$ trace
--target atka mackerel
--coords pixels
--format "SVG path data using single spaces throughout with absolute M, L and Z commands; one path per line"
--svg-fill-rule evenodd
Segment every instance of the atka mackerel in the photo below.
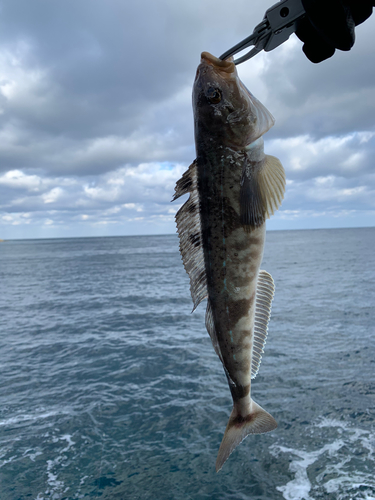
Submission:
M 180 248 L 185 268 L 190 278 L 194 308 L 207 297 L 206 326 L 216 352 L 224 367 L 234 404 L 217 457 L 216 470 L 220 470 L 232 451 L 247 435 L 268 432 L 278 427 L 274 418 L 251 399 L 251 380 L 257 375 L 266 338 L 274 289 L 273 279 L 268 272 L 260 270 L 265 240 L 265 221 L 280 206 L 285 190 L 285 172 L 278 159 L 264 154 L 262 135 L 274 125 L 274 119 L 264 106 L 249 92 L 240 80 L 232 60 L 221 60 L 203 51 L 194 84 L 193 101 L 197 158 L 177 183 L 174 199 L 190 192 L 190 197 L 177 213 L 176 219 L 180 242 Z

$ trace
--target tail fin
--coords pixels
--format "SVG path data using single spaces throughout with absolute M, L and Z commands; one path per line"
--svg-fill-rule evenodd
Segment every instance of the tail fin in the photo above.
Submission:
M 251 403 L 251 412 L 244 417 L 240 415 L 235 404 L 230 417 L 219 450 L 216 463 L 216 473 L 220 470 L 227 459 L 234 450 L 245 438 L 249 434 L 256 434 L 265 433 L 274 430 L 277 426 L 275 419 L 267 412 L 252 400 Z

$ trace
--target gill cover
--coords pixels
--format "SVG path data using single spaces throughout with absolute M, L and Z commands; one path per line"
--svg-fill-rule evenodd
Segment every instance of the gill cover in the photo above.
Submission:
M 196 135 L 203 130 L 214 139 L 221 140 L 224 145 L 237 149 L 242 148 L 255 141 L 270 129 L 274 123 L 274 119 L 270 112 L 252 95 L 239 79 L 236 67 L 232 59 L 223 61 L 204 51 L 201 55 L 201 62 L 198 67 L 193 90 L 193 103 Z

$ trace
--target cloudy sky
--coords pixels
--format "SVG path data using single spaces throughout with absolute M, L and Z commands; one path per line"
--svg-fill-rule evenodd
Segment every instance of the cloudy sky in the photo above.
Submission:
M 23 238 L 175 233 L 174 215 L 180 204 L 170 204 L 175 183 L 194 158 L 193 126 L 191 90 L 201 51 L 207 50 L 217 56 L 248 35 L 262 19 L 267 4 L 260 0 L 235 0 L 219 2 L 215 0 L 31 0 L 0 0 L 0 239 Z M 356 29 L 357 42 L 349 53 L 338 52 L 331 59 L 318 65 L 311 64 L 302 53 L 300 41 L 293 35 L 288 42 L 270 53 L 262 53 L 238 67 L 241 79 L 275 116 L 276 125 L 265 137 L 265 151 L 280 158 L 287 173 L 287 192 L 281 209 L 268 224 L 269 229 L 375 226 L 375 15 Z

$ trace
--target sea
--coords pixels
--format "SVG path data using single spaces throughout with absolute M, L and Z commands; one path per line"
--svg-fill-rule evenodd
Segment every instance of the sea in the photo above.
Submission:
M 204 326 L 204 303 L 193 314 L 188 279 L 181 262 L 176 235 L 1 241 L 0 245 L 0 500 L 57 500 L 90 499 L 113 500 L 284 500 L 375 500 L 375 228 L 268 231 L 262 268 L 271 273 L 276 285 L 268 338 L 258 376 L 252 383 L 252 397 L 278 420 L 278 428 L 267 434 L 250 436 L 237 447 L 219 473 L 215 472 L 216 455 L 233 405 L 224 372 Z

